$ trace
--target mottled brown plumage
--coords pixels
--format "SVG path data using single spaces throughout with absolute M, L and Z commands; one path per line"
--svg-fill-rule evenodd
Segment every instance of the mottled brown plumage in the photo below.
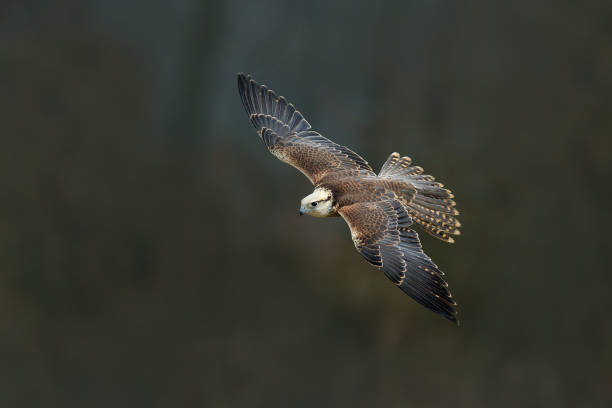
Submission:
M 342 216 L 349 226 L 355 246 L 365 259 L 384 273 L 394 283 L 419 303 L 455 322 L 455 304 L 442 277 L 444 275 L 423 251 L 417 233 L 411 228 L 413 221 L 431 235 L 446 242 L 454 242 L 452 235 L 459 235 L 457 216 L 452 193 L 430 175 L 424 175 L 421 167 L 412 165 L 411 159 L 392 152 L 377 176 L 365 160 L 347 147 L 338 145 L 314 131 L 304 117 L 283 96 L 279 97 L 264 85 L 259 85 L 249 76 L 238 74 L 238 86 L 241 99 L 251 121 L 263 141 L 273 155 L 296 168 L 308 177 L 315 187 L 315 192 L 305 199 L 304 210 L 318 216 Z M 326 210 L 321 209 L 326 203 Z

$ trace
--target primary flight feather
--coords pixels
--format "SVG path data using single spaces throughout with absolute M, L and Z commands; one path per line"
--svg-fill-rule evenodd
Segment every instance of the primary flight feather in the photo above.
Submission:
M 355 247 L 367 261 L 379 269 L 404 292 L 424 306 L 457 323 L 455 306 L 442 272 L 423 251 L 417 233 L 411 228 L 414 222 L 435 237 L 449 243 L 454 242 L 453 235 L 459 235 L 460 223 L 454 218 L 458 215 L 452 193 L 430 175 L 424 175 L 421 167 L 411 165 L 411 158 L 395 153 L 391 154 L 377 175 L 363 158 L 348 148 L 337 144 L 317 133 L 299 111 L 282 96 L 278 96 L 264 85 L 259 85 L 250 77 L 240 73 L 238 77 L 238 88 L 243 105 L 262 140 L 274 156 L 300 170 L 315 186 L 313 193 L 301 200 L 300 213 L 318 217 L 342 216 L 349 226 Z

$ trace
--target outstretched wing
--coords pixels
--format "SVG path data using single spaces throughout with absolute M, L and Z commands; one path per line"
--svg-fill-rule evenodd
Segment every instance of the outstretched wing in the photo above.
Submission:
M 275 93 L 264 85 L 259 85 L 250 77 L 240 73 L 238 77 L 238 86 L 240 95 L 251 122 L 266 145 L 273 154 L 282 161 L 295 167 L 308 177 L 313 184 L 317 184 L 323 178 L 337 172 L 356 171 L 365 175 L 375 175 L 366 161 L 347 147 L 339 145 L 326 138 L 314 131 L 299 111 L 282 96 L 277 97 Z
M 340 208 L 339 212 L 349 225 L 354 243 L 357 249 L 366 260 L 376 267 L 382 270 L 386 276 L 417 302 L 430 309 L 457 323 L 455 305 L 450 293 L 439 269 L 423 251 L 417 233 L 409 228 L 412 224 L 412 220 L 401 203 L 392 196 L 383 201 L 358 203 Z

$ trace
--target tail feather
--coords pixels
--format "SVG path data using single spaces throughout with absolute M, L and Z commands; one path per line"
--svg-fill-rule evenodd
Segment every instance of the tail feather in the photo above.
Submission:
M 456 205 L 454 201 L 449 199 L 445 199 L 433 198 L 424 194 L 417 189 L 417 193 L 414 200 L 415 204 L 419 204 L 435 212 L 439 212 L 444 214 L 453 215 L 459 215 L 459 212 L 453 207 Z
M 409 157 L 402 157 L 396 152 L 391 154 L 381 169 L 379 176 L 385 178 L 401 179 L 410 183 L 416 188 L 416 195 L 408 202 L 408 211 L 415 222 L 431 235 L 446 242 L 454 242 L 452 235 L 460 235 L 458 228 L 462 225 L 454 217 L 460 213 L 454 208 L 456 204 L 453 200 L 454 196 L 450 190 L 444 188 L 443 184 L 436 182 L 434 176 L 422 174 L 424 170 L 418 166 L 410 166 L 412 162 Z

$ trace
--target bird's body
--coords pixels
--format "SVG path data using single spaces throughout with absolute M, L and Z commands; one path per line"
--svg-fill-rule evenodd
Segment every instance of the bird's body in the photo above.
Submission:
M 238 74 L 239 92 L 246 110 L 261 138 L 274 156 L 295 167 L 307 176 L 316 188 L 301 201 L 300 213 L 320 217 L 342 216 L 349 226 L 356 248 L 367 261 L 383 271 L 386 276 L 416 301 L 456 323 L 454 303 L 442 277 L 444 275 L 423 251 L 417 233 L 409 227 L 415 222 L 436 238 L 450 243 L 454 242 L 452 235 L 459 235 L 459 223 L 454 217 L 458 215 L 452 193 L 428 175 L 424 175 L 421 167 L 411 165 L 411 159 L 392 152 L 377 175 L 364 159 L 346 147 L 338 145 L 317 133 L 294 107 L 265 86 L 259 85 L 249 77 Z

